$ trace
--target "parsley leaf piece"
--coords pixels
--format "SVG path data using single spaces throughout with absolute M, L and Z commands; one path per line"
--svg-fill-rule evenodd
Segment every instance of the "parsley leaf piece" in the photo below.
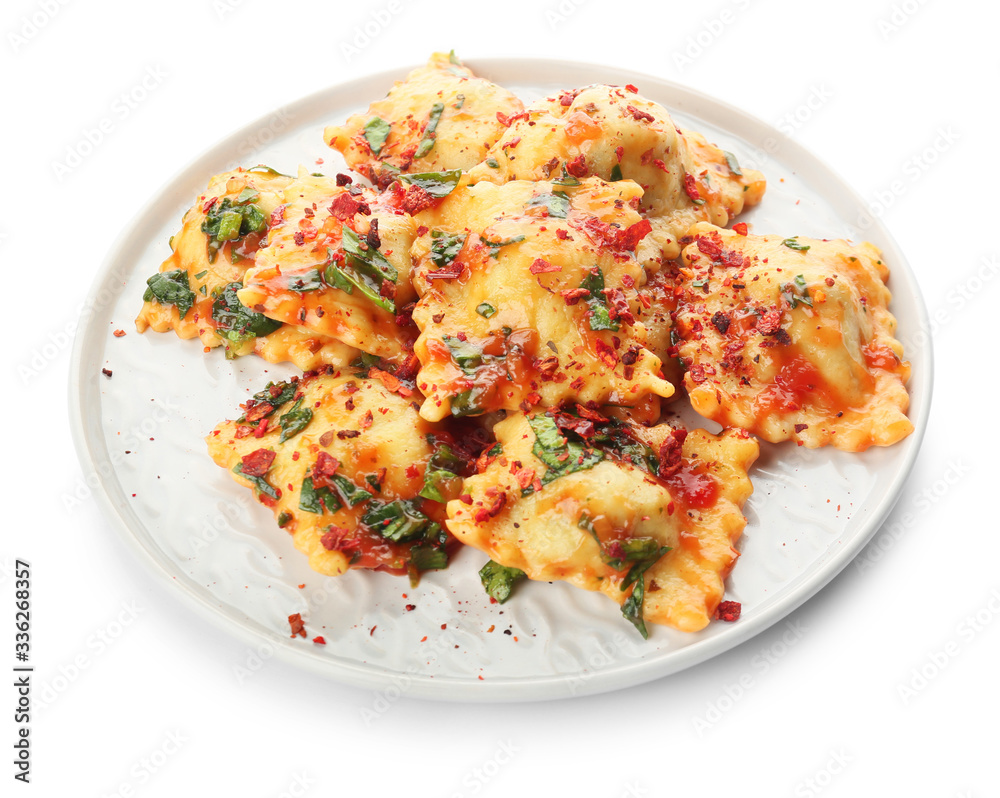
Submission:
M 585 300 L 590 309 L 589 322 L 590 329 L 594 331 L 605 330 L 618 331 L 620 327 L 619 322 L 611 320 L 606 298 L 603 293 L 605 286 L 604 276 L 600 267 L 595 267 L 581 282 L 580 287 L 590 292 L 590 296 Z
M 416 500 L 397 500 L 389 503 L 372 500 L 360 522 L 390 541 L 403 542 L 417 539 L 429 530 L 433 522 L 418 509 L 420 503 Z
M 612 168 L 610 175 L 610 182 L 615 182 L 619 181 L 623 179 L 623 174 L 621 169 L 620 164 L 615 164 Z
M 430 260 L 439 268 L 444 268 L 454 261 L 464 245 L 467 237 L 465 234 L 451 234 L 438 230 L 432 230 L 431 235 L 431 245 Z
M 810 249 L 810 245 L 806 245 L 802 244 L 798 241 L 798 237 L 792 237 L 782 241 L 783 246 L 796 251 L 805 252 Z
M 221 289 L 213 291 L 214 300 L 212 305 L 211 316 L 215 326 L 215 330 L 218 335 L 236 345 L 270 334 L 282 326 L 282 322 L 268 318 L 262 314 L 251 310 L 240 302 L 237 291 L 243 287 L 242 282 L 231 282 Z M 231 350 L 226 350 L 228 355 Z
M 243 473 L 243 463 L 239 461 L 232 470 L 235 473 L 250 481 L 253 487 L 255 495 L 264 494 L 275 500 L 278 499 L 278 494 L 276 489 L 267 482 L 265 478 L 261 476 L 250 475 Z
M 390 124 L 385 120 L 375 115 L 364 127 L 364 136 L 368 143 L 374 155 L 378 156 L 385 144 L 391 130 Z
M 543 206 L 547 209 L 549 217 L 566 219 L 570 208 L 570 198 L 563 192 L 556 192 L 539 194 L 532 198 L 528 204 L 529 207 L 534 206 Z
M 729 171 L 736 176 L 741 176 L 743 175 L 736 157 L 733 153 L 727 151 L 723 151 Z
M 497 313 L 496 307 L 488 303 L 484 302 L 476 307 L 476 312 L 483 317 L 488 319 Z
M 531 452 L 548 467 L 540 481 L 543 486 L 562 476 L 592 468 L 604 459 L 604 455 L 601 451 L 591 448 L 576 440 L 572 440 L 560 430 L 550 416 L 539 414 L 527 420 L 537 438 Z M 522 490 L 522 495 L 531 494 L 532 488 Z
M 498 603 L 502 604 L 510 598 L 515 584 L 527 577 L 526 573 L 520 569 L 504 566 L 490 560 L 479 572 L 480 579 L 487 594 Z
M 419 158 L 425 156 L 434 147 L 436 129 L 439 123 L 444 110 L 444 103 L 435 103 L 431 109 L 429 119 L 422 138 L 413 156 Z
M 142 298 L 148 302 L 153 301 L 165 305 L 172 304 L 178 308 L 179 315 L 182 320 L 196 301 L 196 295 L 191 291 L 187 272 L 184 268 L 170 271 L 158 273 L 147 279 L 147 287 Z
M 355 231 L 345 225 L 342 229 L 342 244 L 348 264 L 368 271 L 381 280 L 388 280 L 394 283 L 398 280 L 398 273 L 394 266 L 383 256 L 379 250 L 361 241 L 361 239 Z
M 341 498 L 351 507 L 369 500 L 373 498 L 373 494 L 359 487 L 343 475 L 335 474 L 332 479 Z
M 482 244 L 488 247 L 490 251 L 490 257 L 496 259 L 500 249 L 505 246 L 522 242 L 526 239 L 524 235 L 517 235 L 504 240 L 493 241 L 483 238 L 480 239 Z
M 474 376 L 478 368 L 483 365 L 486 358 L 482 350 L 468 341 L 463 341 L 456 337 L 444 335 L 442 339 L 448 348 L 452 358 L 466 376 Z
M 306 477 L 303 482 L 300 494 L 299 509 L 314 514 L 323 514 L 324 510 L 331 513 L 335 512 L 343 507 L 338 497 L 328 487 L 315 488 L 312 477 Z
M 282 415 L 279 419 L 279 424 L 281 431 L 279 442 L 282 443 L 293 437 L 306 428 L 313 418 L 313 412 L 311 409 L 302 407 L 303 397 L 300 397 L 295 403 L 289 411 Z
M 664 546 L 659 548 L 648 557 L 635 563 L 623 581 L 621 586 L 622 592 L 634 583 L 634 587 L 632 593 L 622 606 L 622 615 L 635 626 L 644 639 L 648 638 L 648 634 L 643 617 L 642 605 L 645 591 L 644 576 L 645 572 L 665 554 L 670 551 L 670 547 Z
M 400 174 L 400 179 L 410 184 L 421 188 L 433 197 L 437 199 L 447 196 L 453 191 L 460 181 L 463 174 L 461 169 L 445 171 L 409 174 Z

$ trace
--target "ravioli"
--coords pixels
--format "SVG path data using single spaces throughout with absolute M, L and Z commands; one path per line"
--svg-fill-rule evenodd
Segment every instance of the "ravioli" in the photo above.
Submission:
M 896 321 L 888 308 L 891 295 L 884 282 L 890 275 L 878 249 L 870 243 L 748 235 L 700 223 L 690 230 L 691 242 L 684 248 L 684 285 L 675 316 L 676 349 L 686 368 L 684 382 L 693 406 L 701 415 L 725 425 L 743 427 L 771 442 L 793 440 L 810 448 L 829 444 L 846 451 L 862 451 L 873 445 L 888 446 L 902 439 L 914 429 L 906 415 L 910 366 L 895 335 Z
M 489 146 L 498 139 L 504 128 L 499 120 L 524 110 L 521 101 L 509 91 L 475 75 L 452 55 L 435 53 L 426 65 L 411 72 L 404 81 L 395 83 L 385 98 L 372 103 L 367 112 L 349 117 L 344 125 L 326 127 L 324 137 L 328 145 L 342 153 L 351 168 L 383 187 L 400 171 L 417 173 L 469 168 L 483 159 Z
M 399 360 L 411 346 L 416 330 L 397 324 L 396 308 L 416 298 L 410 280 L 410 250 L 416 230 L 411 217 L 388 203 L 389 196 L 376 197 L 372 192 L 322 176 L 303 175 L 285 187 L 273 216 L 266 245 L 258 251 L 254 267 L 248 270 L 238 297 L 244 305 L 274 320 L 298 324 L 315 333 L 333 338 L 372 355 Z
M 381 379 L 340 373 L 329 367 L 283 383 L 270 384 L 245 404 L 241 418 L 219 424 L 206 438 L 210 456 L 240 484 L 253 490 L 257 499 L 273 510 L 279 525 L 291 534 L 295 547 L 308 556 L 310 567 L 322 574 L 336 577 L 350 568 L 383 570 L 399 575 L 446 567 L 450 540 L 442 528 L 446 499 L 456 493 L 469 458 L 448 432 L 420 418 L 407 398 L 389 390 Z
M 745 432 L 731 429 L 716 437 L 703 430 L 684 431 L 665 424 L 650 428 L 610 422 L 599 413 L 579 407 L 529 416 L 516 412 L 493 428 L 498 442 L 479 473 L 464 480 L 462 496 L 448 503 L 447 528 L 462 542 L 485 552 L 496 564 L 524 571 L 531 580 L 563 580 L 583 589 L 600 591 L 623 606 L 623 613 L 645 635 L 645 620 L 692 632 L 706 627 L 724 594 L 724 580 L 739 556 L 735 546 L 746 524 L 741 508 L 753 490 L 746 473 L 758 455 L 758 443 Z
M 149 279 L 142 307 L 135 323 L 140 334 L 150 328 L 157 332 L 173 331 L 182 339 L 200 338 L 206 348 L 225 347 L 227 358 L 254 353 L 271 362 L 291 361 L 302 370 L 326 364 L 347 363 L 358 351 L 325 335 L 274 322 L 242 306 L 236 298 L 247 269 L 253 265 L 258 249 L 267 236 L 269 222 L 292 178 L 262 167 L 249 170 L 238 170 L 213 176 L 206 191 L 184 215 L 181 229 L 171 240 L 172 253 L 163 263 L 158 274 Z
M 645 402 L 649 395 L 670 396 L 674 388 L 660 376 L 660 360 L 645 348 L 645 329 L 633 314 L 637 288 L 646 277 L 633 252 L 650 227 L 631 206 L 641 197 L 641 189 L 629 180 L 612 184 L 593 179 L 560 185 L 552 182 L 460 185 L 435 207 L 416 215 L 422 233 L 413 246 L 414 284 L 420 296 L 412 315 L 420 333 L 413 348 L 422 365 L 416 383 L 426 397 L 420 412 L 427 420 L 559 404 L 566 399 L 632 406 Z
M 565 173 L 578 178 L 593 175 L 609 181 L 624 178 L 636 181 L 644 190 L 640 211 L 653 223 L 651 236 L 639 250 L 639 259 L 655 269 L 662 260 L 676 258 L 680 250 L 677 240 L 696 220 L 725 225 L 745 208 L 760 202 L 766 186 L 761 172 L 740 168 L 734 156 L 709 143 L 700 133 L 679 130 L 663 107 L 640 96 L 634 88 L 596 85 L 540 100 L 515 117 L 483 161 L 470 171 L 471 181 L 548 180 Z

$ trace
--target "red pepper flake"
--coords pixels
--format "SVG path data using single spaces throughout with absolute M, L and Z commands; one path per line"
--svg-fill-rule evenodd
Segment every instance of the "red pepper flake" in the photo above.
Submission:
M 114 338 L 115 337 L 119 337 L 117 338 L 123 337 L 127 334 L 126 333 L 123 329 L 117 329 L 113 331 Z
M 536 473 L 534 469 L 528 468 L 520 468 L 514 475 L 517 482 L 520 488 L 524 489 L 533 483 L 536 477 Z
M 625 88 L 628 92 L 633 93 L 638 93 L 638 89 L 635 85 L 631 84 L 626 84 Z
M 381 381 L 385 388 L 392 393 L 399 393 L 407 397 L 410 393 L 404 393 L 404 390 L 409 391 L 402 384 L 398 378 L 388 372 L 372 367 L 369 372 L 370 377 Z
M 733 231 L 740 235 L 744 237 L 748 235 L 748 225 L 742 222 L 741 223 L 737 223 L 732 226 Z
M 476 523 L 483 523 L 500 513 L 507 501 L 507 496 L 506 492 L 500 492 L 492 501 L 489 507 L 484 507 L 476 512 L 475 517 Z
M 718 619 L 727 622 L 735 622 L 740 618 L 742 609 L 741 603 L 734 601 L 724 601 L 719 604 L 715 614 Z
M 781 312 L 777 310 L 769 310 L 760 317 L 755 325 L 758 332 L 763 335 L 775 335 L 781 327 Z
M 335 178 L 337 187 L 342 187 L 353 183 L 353 179 L 350 175 L 343 173 L 338 173 Z
M 623 157 L 624 153 L 624 147 L 620 145 L 616 148 L 615 152 L 618 163 L 620 163 Z
M 728 315 L 722 311 L 718 311 L 711 317 L 712 324 L 714 325 L 721 335 L 725 335 L 729 328 L 731 321 Z
M 691 200 L 696 203 L 702 201 L 697 182 L 694 176 L 688 173 L 685 173 L 684 178 L 684 188 L 686 193 Z
M 545 273 L 562 272 L 562 266 L 552 264 L 541 258 L 536 258 L 529 268 L 530 272 L 535 275 Z
M 332 216 L 342 221 L 346 221 L 353 218 L 360 210 L 362 205 L 368 206 L 364 202 L 356 198 L 346 191 L 337 197 L 329 206 L 329 210 Z
M 102 372 L 106 377 L 111 378 L 113 373 L 112 370 L 106 368 L 102 368 Z
M 658 454 L 660 463 L 660 476 L 666 478 L 678 472 L 682 466 L 682 447 L 688 433 L 687 429 L 677 428 L 672 430 L 671 434 L 661 443 Z
M 614 369 L 617 364 L 619 359 L 617 354 L 611 346 L 604 342 L 602 338 L 597 338 L 595 342 L 595 346 L 598 358 L 610 369 Z
M 416 605 L 412 604 L 408 604 L 404 607 L 407 612 L 411 612 L 415 610 L 416 609 Z
M 624 323 L 630 326 L 635 325 L 635 318 L 631 311 L 623 291 L 619 288 L 607 288 L 602 291 L 608 302 L 609 316 L 612 321 L 619 319 Z
M 795 433 L 799 433 L 807 429 L 808 429 L 809 425 L 804 423 L 794 424 L 794 429 Z
M 515 148 L 519 144 L 521 140 L 521 136 L 515 136 L 510 140 L 506 142 L 502 145 L 502 149 L 511 149 Z
M 414 215 L 434 204 L 434 197 L 424 189 L 416 185 L 411 185 L 402 200 L 402 209 L 410 215 Z
M 276 207 L 271 213 L 269 217 L 268 226 L 270 228 L 278 227 L 284 223 L 284 220 L 286 205 L 283 204 Z
M 319 645 L 326 645 L 325 637 L 321 636 L 317 636 L 313 638 L 312 642 Z
M 352 439 L 360 436 L 360 431 L 356 430 L 341 430 L 336 433 L 337 434 L 337 438 L 341 440 Z
M 825 284 L 829 287 L 833 287 L 835 284 L 835 279 L 829 277 L 824 280 Z
M 290 637 L 300 636 L 304 638 L 307 636 L 302 618 L 300 613 L 296 613 L 288 616 L 288 621 L 291 631 Z
M 556 237 L 560 240 L 564 241 L 569 240 L 569 236 L 566 230 L 562 229 L 556 229 Z
M 704 365 L 700 364 L 695 364 L 690 367 L 688 371 L 692 381 L 697 384 L 703 383 L 707 378 Z
M 652 231 L 652 226 L 649 220 L 644 219 L 615 234 L 614 242 L 615 248 L 625 251 L 634 251 L 643 237 Z
M 247 476 L 263 477 L 270 468 L 276 456 L 275 452 L 264 448 L 260 448 L 242 457 L 241 463 L 242 467 L 242 473 Z
M 261 419 L 254 430 L 253 434 L 255 438 L 259 438 L 263 437 L 266 433 L 268 428 L 269 419 L 265 417 Z
M 471 494 L 463 494 L 459 496 L 459 500 L 463 503 L 467 505 L 472 505 L 473 501 Z
M 637 109 L 633 106 L 629 105 L 626 107 L 636 121 L 641 121 L 654 122 L 656 118 L 651 114 Z
M 697 247 L 700 252 L 715 260 L 719 259 L 722 252 L 721 239 L 716 232 L 709 236 L 699 236 L 696 240 Z
M 589 169 L 586 162 L 584 155 L 582 153 L 566 164 L 566 169 L 569 174 L 575 177 L 580 178 L 586 177 L 589 173 Z
M 350 531 L 348 529 L 331 525 L 326 533 L 323 534 L 320 541 L 325 549 L 331 551 L 338 551 L 349 554 L 352 554 L 360 548 L 360 540 L 356 538 L 349 538 Z
M 373 420 L 373 415 L 371 410 L 369 409 L 359 422 L 359 426 L 363 429 L 368 429 L 372 426 Z
M 578 288 L 574 289 L 567 289 L 559 292 L 564 299 L 567 305 L 576 305 L 581 299 L 590 295 L 590 290 L 583 288 Z
M 417 228 L 416 235 L 419 237 L 425 235 L 430 230 L 427 226 L 422 225 Z

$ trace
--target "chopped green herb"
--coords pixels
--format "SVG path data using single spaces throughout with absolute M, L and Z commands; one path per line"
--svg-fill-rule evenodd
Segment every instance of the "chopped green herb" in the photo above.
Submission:
M 282 511 L 277 518 L 277 523 L 280 529 L 284 527 L 292 520 L 293 516 L 289 512 Z
M 249 309 L 240 302 L 237 293 L 243 286 L 241 282 L 231 282 L 223 288 L 213 291 L 214 300 L 212 304 L 211 316 L 215 326 L 216 334 L 238 346 L 255 338 L 268 335 L 281 327 L 282 323 Z M 228 358 L 234 350 L 228 347 L 226 354 Z
M 147 287 L 142 298 L 147 302 L 155 301 L 160 304 L 167 305 L 175 305 L 178 309 L 179 317 L 183 319 L 196 301 L 196 296 L 190 288 L 187 271 L 183 269 L 169 271 L 159 273 L 147 279 Z
M 276 489 L 268 483 L 264 477 L 251 475 L 243 473 L 243 465 L 240 461 L 232 470 L 237 474 L 248 480 L 252 484 L 255 495 L 265 494 L 273 499 L 278 499 L 278 494 Z
M 345 502 L 352 507 L 373 498 L 373 494 L 359 487 L 343 475 L 335 474 L 332 479 L 341 498 Z
M 364 127 L 364 136 L 368 143 L 374 155 L 378 156 L 383 148 L 390 133 L 391 128 L 388 122 L 375 115 Z
M 710 281 L 706 278 L 702 278 L 692 281 L 692 285 L 694 288 L 703 289 L 707 287 Z
M 432 230 L 431 235 L 432 242 L 430 257 L 432 262 L 439 268 L 446 267 L 456 258 L 464 245 L 467 236 L 463 234 L 451 234 L 438 230 Z
M 303 273 L 295 275 L 288 275 L 286 284 L 288 289 L 294 291 L 301 293 L 318 290 L 322 288 L 323 282 L 318 268 L 313 268 Z
M 406 182 L 419 187 L 435 198 L 443 198 L 452 192 L 458 184 L 463 174 L 461 169 L 447 171 L 410 174 L 402 174 L 398 177 Z
M 195 279 L 200 280 L 201 280 L 208 274 L 208 270 L 204 270 L 194 275 Z
M 300 397 L 295 403 L 289 411 L 282 415 L 279 419 L 279 424 L 281 431 L 279 442 L 284 442 L 296 435 L 306 428 L 313 418 L 313 411 L 308 408 L 302 408 L 302 404 L 304 397 Z
M 362 524 L 377 532 L 385 538 L 397 542 L 404 542 L 419 538 L 430 528 L 433 522 L 418 509 L 419 500 L 397 500 L 387 504 L 373 499 L 361 520 Z
M 445 549 L 435 546 L 419 544 L 412 547 L 410 551 L 410 564 L 412 568 L 419 572 L 431 570 L 441 570 L 447 568 L 448 564 L 448 556 Z
M 486 160 L 486 165 L 494 169 L 499 168 L 499 163 L 496 158 L 492 156 L 488 158 Z
M 510 598 L 515 584 L 527 577 L 526 573 L 518 568 L 503 566 L 491 560 L 479 571 L 480 579 L 487 594 L 498 603 L 502 604 Z
M 277 383 L 269 382 L 265 389 L 253 395 L 252 399 L 255 404 L 266 403 L 270 405 L 272 409 L 264 417 L 269 416 L 283 405 L 292 400 L 297 392 L 299 387 L 296 382 L 287 381 Z M 272 393 L 275 389 L 278 393 Z
M 569 435 L 562 432 L 550 416 L 539 414 L 527 419 L 537 439 L 531 452 L 548 467 L 540 481 L 543 486 L 562 476 L 589 469 L 604 459 L 604 455 L 601 451 L 589 447 L 579 441 L 570 439 Z M 529 487 L 522 491 L 523 495 L 530 494 L 533 489 Z
M 482 350 L 468 341 L 463 341 L 456 337 L 444 335 L 442 339 L 448 348 L 452 358 L 466 376 L 474 376 L 478 368 L 483 365 L 487 357 Z
M 457 57 L 454 48 L 449 53 L 449 60 L 451 64 L 458 66 L 462 65 L 461 61 Z
M 356 232 L 345 225 L 342 229 L 342 244 L 348 264 L 364 269 L 382 280 L 388 280 L 394 283 L 398 280 L 398 273 L 394 266 L 383 256 L 379 250 L 362 241 Z
M 489 303 L 483 302 L 477 306 L 476 311 L 477 313 L 487 319 L 495 315 L 497 311 L 495 307 Z
M 424 475 L 424 485 L 419 495 L 424 498 L 443 503 L 457 497 L 461 486 L 461 479 L 460 474 L 464 468 L 464 463 L 447 444 L 441 444 L 431 457 L 426 467 Z
M 526 239 L 524 235 L 518 235 L 507 239 L 496 241 L 491 241 L 481 237 L 481 242 L 490 249 L 490 257 L 496 259 L 501 248 L 508 245 L 522 242 Z
M 619 181 L 623 179 L 623 174 L 621 168 L 619 164 L 615 164 L 612 169 L 610 175 L 610 181 L 615 182 Z
M 312 477 L 306 477 L 303 482 L 300 494 L 299 509 L 315 514 L 323 514 L 325 506 L 326 511 L 332 513 L 344 507 L 336 494 L 327 487 L 315 489 Z
M 463 391 L 452 397 L 450 403 L 450 414 L 456 417 L 462 417 L 481 414 L 484 411 L 478 401 L 482 398 L 482 391 L 474 388 L 470 388 Z
M 592 331 L 605 330 L 618 331 L 620 327 L 619 322 L 611 320 L 606 298 L 603 293 L 605 286 L 604 276 L 600 267 L 594 267 L 582 281 L 580 287 L 588 291 L 591 295 L 585 300 L 590 310 L 589 325 Z
M 554 192 L 535 195 L 528 204 L 529 206 L 542 206 L 546 207 L 550 217 L 566 219 L 570 208 L 570 201 L 568 196 L 563 192 Z
M 743 175 L 736 157 L 733 153 L 727 151 L 723 151 L 728 167 L 731 173 L 738 176 L 742 176 Z
M 460 93 L 456 95 L 456 101 L 453 105 L 453 109 L 459 110 L 463 107 L 466 99 L 465 95 Z
M 435 103 L 432 107 L 427 125 L 425 129 L 424 134 L 413 156 L 419 158 L 425 156 L 434 147 L 436 130 L 444 110 L 444 103 Z
M 792 309 L 796 308 L 799 303 L 806 304 L 809 308 L 813 307 L 813 303 L 812 299 L 809 295 L 806 281 L 803 275 L 799 274 L 794 278 L 794 282 L 790 283 L 785 283 L 780 286 L 782 296 L 789 304 Z
M 550 180 L 555 185 L 572 187 L 581 185 L 579 179 L 569 174 L 564 164 L 562 167 L 562 173 L 560 177 Z
M 635 626 L 645 640 L 648 636 L 643 616 L 642 607 L 645 587 L 643 574 L 665 554 L 670 551 L 670 547 L 664 546 L 655 550 L 646 558 L 638 561 L 633 565 L 628 574 L 622 582 L 621 589 L 625 590 L 634 583 L 634 587 L 632 593 L 622 606 L 622 615 Z
M 345 225 L 342 229 L 342 244 L 345 256 L 342 264 L 333 261 L 332 251 L 328 250 L 328 260 L 323 272 L 323 280 L 329 285 L 351 295 L 356 287 L 364 296 L 375 304 L 391 313 L 395 312 L 395 302 L 381 294 L 381 285 L 387 280 L 394 283 L 398 280 L 398 272 L 378 250 L 361 242 L 359 235 Z
M 228 196 L 214 203 L 207 212 L 200 229 L 207 235 L 207 242 L 209 262 L 213 262 L 225 242 L 234 242 L 250 233 L 260 233 L 267 229 L 267 219 L 258 206 L 252 202 L 260 195 L 255 191 L 244 189 L 234 203 Z M 233 252 L 233 257 L 239 257 Z
M 802 244 L 798 241 L 798 237 L 792 237 L 782 241 L 782 244 L 788 248 L 796 251 L 805 252 L 809 250 L 811 246 Z

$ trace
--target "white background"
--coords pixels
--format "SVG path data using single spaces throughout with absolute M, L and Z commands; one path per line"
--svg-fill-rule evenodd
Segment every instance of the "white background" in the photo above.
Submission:
M 993 234 L 998 147 L 996 6 L 942 0 L 808 4 L 791 0 L 734 0 L 704 3 L 565 1 L 335 3 L 190 0 L 159 4 L 9 0 L 0 19 L 4 176 L 0 205 L 0 263 L 7 277 L 3 361 L 7 514 L 0 551 L 0 662 L 13 661 L 13 559 L 32 563 L 35 686 L 49 688 L 32 717 L 32 785 L 13 783 L 14 688 L 0 690 L 4 717 L 0 774 L 3 795 L 78 796 L 283 795 L 581 795 L 832 795 L 985 796 L 998 794 L 994 717 L 1000 706 L 997 670 L 1000 647 L 1000 529 L 984 511 L 997 494 L 995 305 L 1000 249 Z M 785 622 L 708 663 L 644 686 L 595 697 L 534 704 L 458 705 L 399 698 L 369 723 L 378 695 L 324 680 L 273 659 L 241 681 L 249 652 L 152 580 L 102 516 L 96 501 L 66 502 L 84 477 L 71 444 L 66 407 L 70 341 L 79 307 L 112 243 L 139 206 L 207 147 L 261 115 L 331 84 L 423 62 L 431 51 L 453 48 L 464 58 L 536 56 L 603 63 L 671 79 L 719 98 L 783 129 L 840 173 L 871 205 L 908 255 L 935 323 L 935 389 L 930 426 L 911 478 L 886 526 L 865 554 L 870 567 L 851 566 L 788 620 L 803 632 L 792 636 Z M 68 173 L 61 165 L 105 117 L 114 123 Z M 114 110 L 145 78 L 148 92 L 126 115 Z

